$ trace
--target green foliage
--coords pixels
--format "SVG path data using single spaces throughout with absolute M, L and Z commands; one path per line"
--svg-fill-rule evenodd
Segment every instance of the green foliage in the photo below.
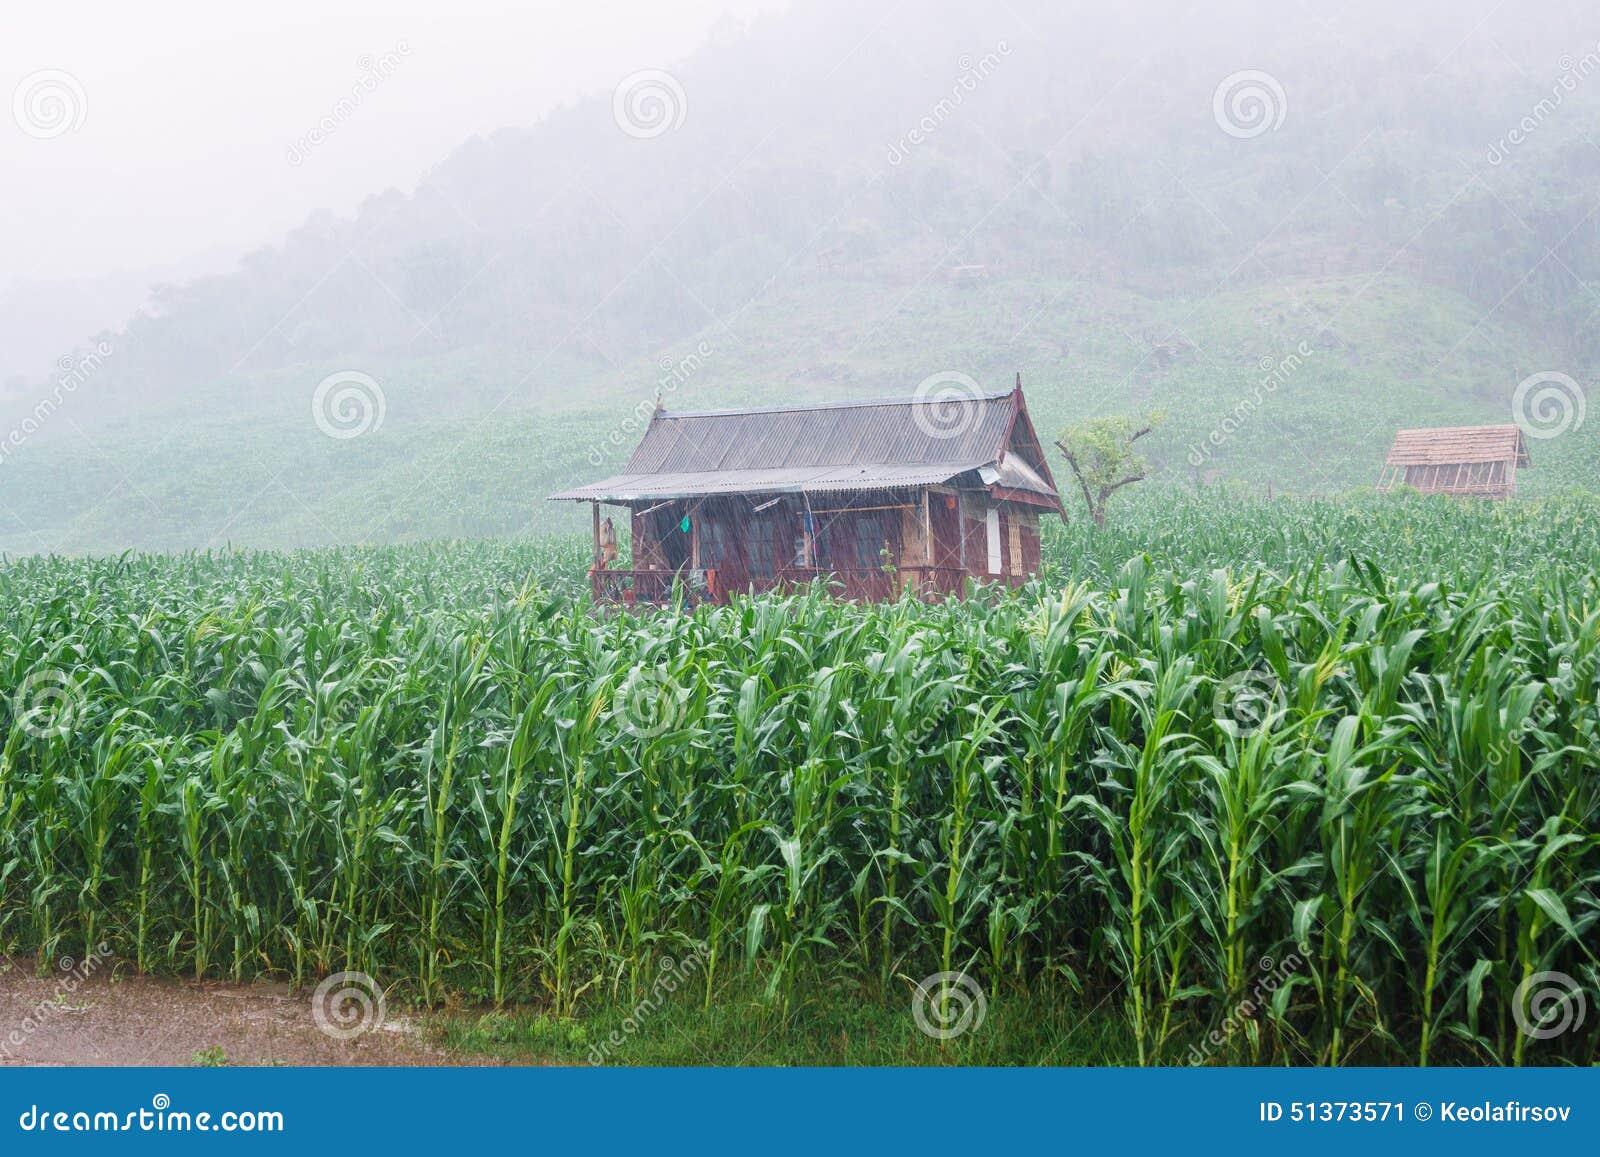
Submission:
M 485 543 L 320 552 L 14 560 L 0 571 L 0 946 L 53 962 L 100 946 L 155 973 L 313 980 L 348 967 L 432 1006 L 480 1000 L 548 1009 L 540 1040 L 559 1052 L 600 1039 L 566 1040 L 573 1019 L 651 1000 L 669 973 L 672 1006 L 799 1025 L 811 992 L 853 986 L 890 1009 L 933 972 L 964 971 L 1000 1006 L 1068 999 L 1115 1012 L 1131 1058 L 1147 1062 L 1586 1061 L 1600 1043 L 1594 1023 L 1545 1040 L 1518 1033 L 1518 988 L 1537 973 L 1562 972 L 1593 993 L 1600 882 L 1600 518 L 1583 501 L 1466 506 L 1438 500 L 1255 504 L 1140 493 L 1101 534 L 1071 526 L 1050 533 L 1042 582 L 941 604 L 842 605 L 815 591 L 642 616 L 594 612 L 580 592 L 586 543 Z M 981 1060 L 981 1036 L 951 1052 Z
M 1091 418 L 1063 430 L 1058 437 L 1057 446 L 1065 458 L 1088 515 L 1097 528 L 1104 528 L 1107 503 L 1112 495 L 1125 486 L 1141 481 L 1147 476 L 1148 462 L 1135 444 L 1151 432 L 1162 418 L 1158 413 L 1148 417 L 1108 416 Z
M 1540 336 L 1445 290 L 1398 278 L 1353 276 L 1246 286 L 1202 298 L 1161 298 L 1053 277 L 992 278 L 979 293 L 935 281 L 914 290 L 838 279 L 774 289 L 751 305 L 737 343 L 708 329 L 714 354 L 663 402 L 676 410 L 910 394 L 934 369 L 957 367 L 991 389 L 1006 389 L 1020 366 L 1032 415 L 1067 503 L 1078 504 L 1051 433 L 1099 413 L 1166 412 L 1167 421 L 1138 444 L 1151 463 L 1149 486 L 1157 480 L 1323 494 L 1376 483 L 1394 429 L 1510 420 L 1512 391 L 1530 366 L 1568 365 Z M 451 355 L 360 361 L 388 396 L 383 426 L 350 440 L 329 439 L 313 422 L 309 403 L 319 379 L 350 364 L 326 361 L 204 385 L 173 402 L 101 395 L 91 383 L 0 465 L 8 484 L 0 513 L 0 550 L 15 553 L 353 544 L 554 532 L 588 535 L 587 512 L 544 496 L 621 470 L 643 427 L 624 425 L 643 403 L 647 413 L 662 372 L 655 356 L 622 363 L 557 357 L 523 389 L 527 358 L 492 346 Z M 1600 489 L 1600 422 L 1530 445 L 1534 468 L 1519 473 L 1519 492 L 1531 496 Z M 1309 335 L 1313 352 L 1270 394 L 1261 385 L 1264 363 L 1280 364 Z M 1258 393 L 1263 405 L 1218 446 L 1208 436 Z M 694 347 L 691 341 L 665 351 L 674 364 Z M 848 367 L 835 364 L 838 348 L 855 350 Z M 1177 329 L 1195 344 L 1161 343 Z

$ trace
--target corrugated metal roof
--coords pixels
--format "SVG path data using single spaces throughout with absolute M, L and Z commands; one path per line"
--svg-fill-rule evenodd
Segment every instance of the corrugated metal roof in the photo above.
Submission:
M 1530 463 L 1521 429 L 1514 424 L 1465 427 L 1409 429 L 1398 431 L 1386 461 L 1389 466 L 1445 465 L 1500 461 L 1515 458 L 1519 467 L 1528 467 Z
M 998 460 L 1010 427 L 1013 401 L 1009 393 L 944 400 L 906 399 L 755 410 L 690 413 L 658 412 L 624 470 L 624 474 L 673 473 L 865 464 L 896 465 L 959 463 L 965 468 Z
M 1054 494 L 1053 488 L 1027 463 L 1013 453 L 1005 456 L 998 469 L 998 484 L 1006 489 L 1030 491 L 1045 494 Z
M 732 494 L 775 494 L 856 490 L 865 491 L 941 484 L 965 472 L 965 468 L 947 466 L 850 465 L 846 466 L 703 472 L 623 474 L 586 486 L 552 495 L 555 500 L 619 502 L 697 497 Z
M 1004 454 L 1017 400 L 1012 394 L 984 394 L 947 399 L 917 398 L 705 412 L 656 412 L 643 438 L 620 475 L 551 496 L 557 500 L 625 501 L 742 493 L 795 493 L 806 491 L 886 489 L 940 484 L 979 467 L 998 467 L 1003 485 L 1055 497 L 1054 488 L 1025 463 Z

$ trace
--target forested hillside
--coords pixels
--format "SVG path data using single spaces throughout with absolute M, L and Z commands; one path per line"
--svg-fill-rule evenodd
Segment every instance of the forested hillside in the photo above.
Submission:
M 468 141 L 422 176 L 414 192 L 379 191 L 351 217 L 319 216 L 224 276 L 158 287 L 149 310 L 78 348 L 105 351 L 4 458 L 0 542 L 8 551 L 324 541 L 512 532 L 553 524 L 544 493 L 618 464 L 631 437 L 621 423 L 658 389 L 684 409 L 759 400 L 909 393 L 928 374 L 954 370 L 1001 389 L 1020 371 L 1043 424 L 1129 408 L 1166 412 L 1153 453 L 1173 483 L 1323 491 L 1370 483 L 1394 427 L 1432 422 L 1505 421 L 1518 381 L 1551 370 L 1583 383 L 1600 350 L 1600 45 L 1574 37 L 1585 8 L 1558 2 L 1536 22 L 1487 4 L 1353 5 L 1332 19 L 1266 3 L 1175 14 L 1161 31 L 1092 6 L 1019 2 L 981 13 L 942 3 L 940 20 L 888 19 L 886 6 L 826 0 L 721 33 L 630 109 L 605 92 L 535 120 L 508 107 L 504 132 Z M 336 372 L 366 375 L 381 402 L 360 437 L 327 437 L 312 414 L 317 384 Z M 1538 444 L 1525 491 L 1593 485 L 1589 429 Z M 32 417 L 60 380 L 22 389 L 6 406 L 7 425 Z

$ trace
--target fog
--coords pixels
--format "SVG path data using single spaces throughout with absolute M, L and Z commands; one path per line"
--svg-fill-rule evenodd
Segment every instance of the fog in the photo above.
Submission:
M 555 4 L 285 1 L 248 16 L 187 0 L 135 6 L 99 0 L 68 6 L 11 6 L 2 19 L 0 87 L 13 98 L 0 135 L 0 544 L 29 551 L 383 540 L 454 533 L 517 534 L 546 525 L 541 497 L 626 455 L 626 421 L 690 351 L 699 369 L 666 388 L 683 407 L 906 393 L 929 374 L 953 370 L 992 385 L 1025 374 L 1045 424 L 1093 412 L 1169 411 L 1153 446 L 1171 467 L 1283 350 L 1322 351 L 1274 410 L 1205 464 L 1206 473 L 1321 491 L 1371 483 L 1380 432 L 1407 417 L 1500 421 L 1510 385 L 1535 370 L 1585 376 L 1600 350 L 1600 26 L 1591 5 L 1565 0 L 1528 12 L 1493 0 L 1081 4 L 737 0 Z M 330 437 L 307 417 L 318 383 L 357 373 L 381 386 L 382 408 L 361 438 Z
M 278 240 L 317 209 L 348 212 L 368 195 L 393 187 L 409 191 L 422 173 L 471 136 L 536 121 L 557 104 L 612 87 L 623 74 L 680 59 L 720 26 L 782 6 L 783 0 L 611 0 L 597 4 L 483 0 L 449 6 L 415 0 L 284 0 L 243 14 L 203 0 L 162 0 L 134 6 L 118 0 L 78 0 L 66 5 L 8 5 L 0 21 L 0 89 L 15 100 L 24 80 L 45 71 L 69 75 L 65 87 L 35 80 L 35 86 L 68 94 L 74 128 L 43 144 L 7 119 L 0 134 L 0 300 L 26 311 L 45 283 L 51 313 L 83 311 L 83 332 L 126 319 L 150 282 L 227 270 L 249 249 Z M 40 370 L 54 355 L 13 319 L 0 333 L 36 352 L 28 369 Z M 306 138 L 331 115 L 338 118 L 323 147 L 306 148 Z M 0 378 L 23 369 L 14 348 L 0 351 Z M 334 111 L 359 92 L 359 107 L 343 115 Z M 53 317 L 33 320 L 58 329 Z

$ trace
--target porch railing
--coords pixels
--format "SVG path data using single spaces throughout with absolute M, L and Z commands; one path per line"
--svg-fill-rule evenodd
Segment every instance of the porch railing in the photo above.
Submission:
M 964 593 L 968 575 L 959 567 L 913 566 L 901 568 L 900 573 L 916 585 L 919 591 L 925 595 L 959 595 Z
M 790 589 L 816 582 L 824 583 L 838 598 L 886 602 L 899 596 L 902 589 L 910 589 L 922 597 L 942 597 L 963 595 L 970 576 L 957 567 L 905 566 L 888 570 L 881 568 L 841 568 L 784 566 L 774 575 L 728 580 L 716 570 L 595 570 L 590 573 L 594 602 L 625 605 L 662 605 L 673 601 L 675 589 L 681 585 L 685 602 L 690 606 L 703 602 L 725 602 L 730 594 Z M 1000 576 L 985 580 L 980 576 L 975 581 L 999 581 L 1015 586 L 1027 581 L 1022 577 Z
M 780 569 L 778 576 L 749 584 L 757 591 L 821 582 L 829 586 L 839 597 L 872 600 L 889 600 L 897 597 L 901 590 L 909 588 L 922 596 L 958 595 L 964 592 L 968 575 L 958 567 L 903 566 L 886 571 L 882 568 L 841 568 L 788 566 Z
M 725 598 L 714 569 L 692 570 L 623 570 L 595 569 L 591 571 L 592 597 L 596 603 L 645 604 L 664 604 L 673 600 L 675 588 L 681 586 L 685 601 L 690 605 L 708 601 L 719 602 Z
M 882 568 L 839 568 L 787 566 L 780 568 L 775 580 L 768 580 L 769 586 L 789 587 L 821 582 L 827 584 L 839 597 L 872 601 L 890 600 L 898 593 L 899 585 L 897 574 L 894 570 L 886 571 Z

